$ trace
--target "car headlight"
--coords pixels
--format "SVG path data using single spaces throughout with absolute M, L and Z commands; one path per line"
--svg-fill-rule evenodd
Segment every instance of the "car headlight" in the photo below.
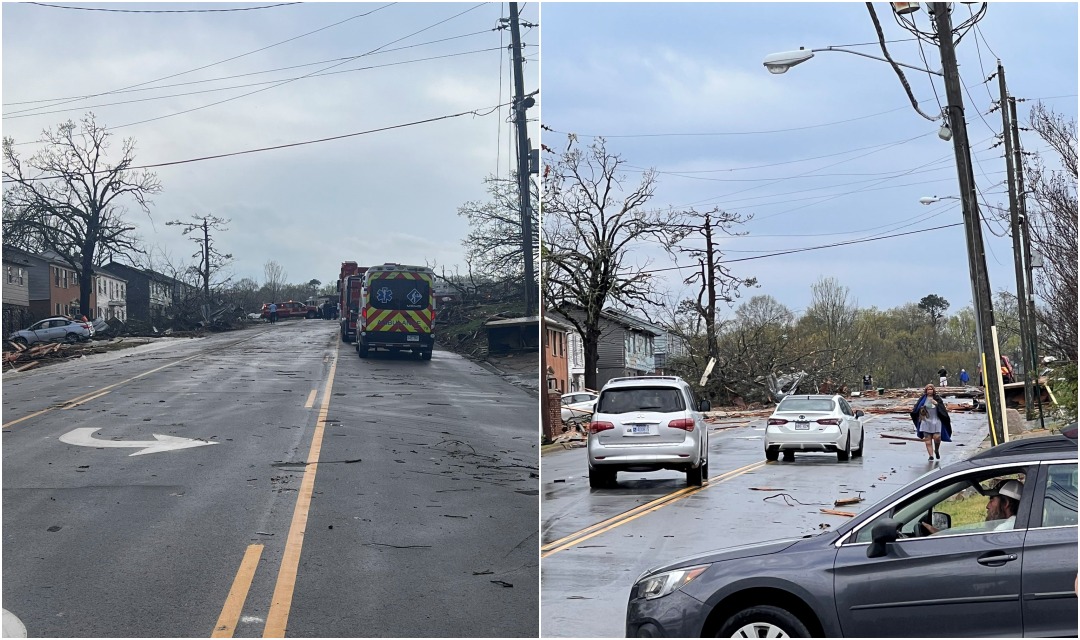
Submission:
M 665 596 L 684 586 L 693 580 L 706 570 L 709 565 L 701 565 L 674 570 L 645 577 L 639 580 L 636 586 L 637 596 L 649 600 Z

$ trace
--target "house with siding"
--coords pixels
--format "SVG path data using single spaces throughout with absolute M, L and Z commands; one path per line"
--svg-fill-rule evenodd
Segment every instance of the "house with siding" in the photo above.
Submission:
M 96 289 L 91 291 L 89 310 L 81 310 L 79 301 L 80 295 L 79 281 L 74 269 L 55 252 L 47 251 L 37 254 L 24 253 L 28 257 L 29 299 L 30 314 L 35 321 L 49 317 L 61 315 L 72 316 L 85 314 L 89 319 L 93 319 L 96 305 Z
M 30 325 L 34 320 L 30 312 L 29 271 L 31 264 L 31 255 L 13 247 L 3 246 L 3 265 L 4 277 L 2 289 L 2 328 L 4 336 Z
M 597 389 L 601 388 L 608 380 L 618 377 L 629 377 L 652 374 L 655 370 L 655 339 L 664 332 L 651 323 L 628 313 L 612 309 L 604 309 L 601 314 L 596 383 Z M 585 316 L 580 309 L 567 308 L 564 314 L 581 319 Z M 584 357 L 582 348 L 582 385 L 584 378 Z
M 104 266 L 103 270 L 118 279 L 124 281 L 126 304 L 126 314 L 128 318 L 148 322 L 161 321 L 168 315 L 173 303 L 173 296 L 177 281 L 172 278 L 148 269 L 141 269 L 113 261 Z
M 95 285 L 97 297 L 96 317 L 111 320 L 127 321 L 126 280 L 114 274 L 103 268 L 97 268 L 95 272 Z

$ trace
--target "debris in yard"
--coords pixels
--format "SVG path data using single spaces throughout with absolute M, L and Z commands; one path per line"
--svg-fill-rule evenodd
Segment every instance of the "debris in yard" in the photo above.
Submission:
M 820 509 L 820 511 L 827 514 L 834 515 L 849 517 L 855 517 L 856 513 L 831 509 L 823 509 Z

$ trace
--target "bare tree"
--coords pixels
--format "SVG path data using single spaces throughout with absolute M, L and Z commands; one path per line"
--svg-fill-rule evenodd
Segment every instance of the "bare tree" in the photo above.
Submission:
M 482 275 L 498 280 L 509 280 L 520 281 L 524 275 L 524 259 L 522 245 L 522 221 L 519 209 L 518 181 L 516 177 L 504 179 L 489 176 L 485 181 L 490 198 L 488 202 L 470 201 L 458 207 L 458 215 L 467 219 L 471 230 L 462 242 L 467 263 L 479 271 Z M 532 238 L 529 245 L 533 248 L 535 261 L 539 247 L 539 223 L 537 210 L 534 206 L 531 211 L 532 219 Z M 539 202 L 539 190 L 535 181 L 530 181 L 532 192 L 531 202 Z
M 733 226 L 747 221 L 751 218 L 735 213 L 728 213 L 715 208 L 704 213 L 701 223 L 687 222 L 674 228 L 679 230 L 680 234 L 673 238 L 674 243 L 668 247 L 669 251 L 688 256 L 698 264 L 698 269 L 684 280 L 684 284 L 690 285 L 697 284 L 699 289 L 695 300 L 688 301 L 704 321 L 708 356 L 717 358 L 718 352 L 716 313 L 718 301 L 733 302 L 739 295 L 739 288 L 757 286 L 756 278 L 737 278 L 726 265 L 721 262 L 723 254 L 718 248 L 718 235 L 738 236 L 732 230 Z M 699 235 L 705 246 L 689 246 L 688 240 Z M 698 214 L 692 210 L 684 214 L 691 219 L 697 218 Z
M 595 389 L 599 342 L 601 335 L 601 313 L 608 304 L 617 303 L 631 309 L 659 302 L 647 261 L 634 265 L 629 254 L 636 244 L 648 236 L 665 243 L 678 219 L 675 214 L 644 210 L 645 204 L 654 196 L 655 174 L 652 170 L 644 173 L 639 183 L 625 191 L 620 169 L 624 162 L 620 156 L 607 152 L 603 139 L 598 138 L 588 148 L 580 149 L 571 144 L 553 164 L 547 166 L 542 208 L 544 213 L 543 252 L 545 304 L 567 319 L 582 336 L 585 362 L 585 387 Z
M 94 284 L 94 270 L 101 252 L 111 255 L 126 255 L 139 252 L 133 226 L 125 221 L 125 202 L 133 201 L 149 215 L 151 201 L 147 198 L 162 188 L 154 173 L 134 170 L 135 140 L 130 138 L 123 140 L 119 161 L 111 165 L 107 160 L 112 134 L 89 113 L 81 121 L 81 127 L 70 121 L 42 133 L 46 146 L 24 163 L 16 151 L 14 138 L 3 138 L 4 180 L 8 185 L 3 194 L 3 232 L 6 241 L 31 251 L 52 250 L 75 271 L 80 283 L 79 305 L 83 313 L 91 312 L 90 299 Z
M 264 263 L 264 276 L 265 280 L 264 285 L 270 295 L 271 302 L 279 302 L 278 297 L 285 285 L 287 274 L 283 267 L 275 261 L 271 260 Z
M 1078 262 L 1077 245 L 1078 219 L 1077 196 L 1077 133 L 1075 120 L 1067 120 L 1036 102 L 1029 115 L 1031 128 L 1056 152 L 1060 169 L 1051 169 L 1039 153 L 1026 154 L 1024 165 L 1027 183 L 1031 196 L 1028 209 L 1028 226 L 1033 248 L 1044 257 L 1043 265 L 1035 278 L 1035 290 L 1043 303 L 1037 310 L 1040 346 L 1060 359 L 1075 362 L 1077 357 L 1077 272 Z
M 200 259 L 199 267 L 190 267 L 197 273 L 203 294 L 204 304 L 210 305 L 211 300 L 210 293 L 211 287 L 217 288 L 226 283 L 228 279 L 211 284 L 212 278 L 220 272 L 232 259 L 233 255 L 220 253 L 213 245 L 210 230 L 221 231 L 228 231 L 224 226 L 229 220 L 210 215 L 200 216 L 192 214 L 193 222 L 183 222 L 178 220 L 168 221 L 165 225 L 182 227 L 184 235 L 201 230 L 201 237 L 197 236 L 192 238 L 199 246 L 199 250 L 191 256 Z

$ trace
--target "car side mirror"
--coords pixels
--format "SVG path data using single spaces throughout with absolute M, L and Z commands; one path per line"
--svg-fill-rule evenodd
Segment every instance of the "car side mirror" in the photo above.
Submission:
M 951 516 L 947 513 L 934 511 L 931 515 L 931 525 L 938 531 L 940 531 L 951 528 Z
M 855 416 L 856 418 L 860 418 L 864 416 L 865 415 L 863 411 L 859 410 L 856 410 L 855 412 Z
M 698 411 L 701 412 L 706 412 L 711 410 L 711 403 L 707 400 L 703 399 L 699 400 L 699 404 Z
M 887 545 L 896 541 L 899 537 L 899 530 L 900 524 L 896 519 L 889 518 L 878 523 L 873 526 L 871 535 L 872 541 L 867 550 L 867 557 L 870 558 L 882 557 L 886 555 Z

